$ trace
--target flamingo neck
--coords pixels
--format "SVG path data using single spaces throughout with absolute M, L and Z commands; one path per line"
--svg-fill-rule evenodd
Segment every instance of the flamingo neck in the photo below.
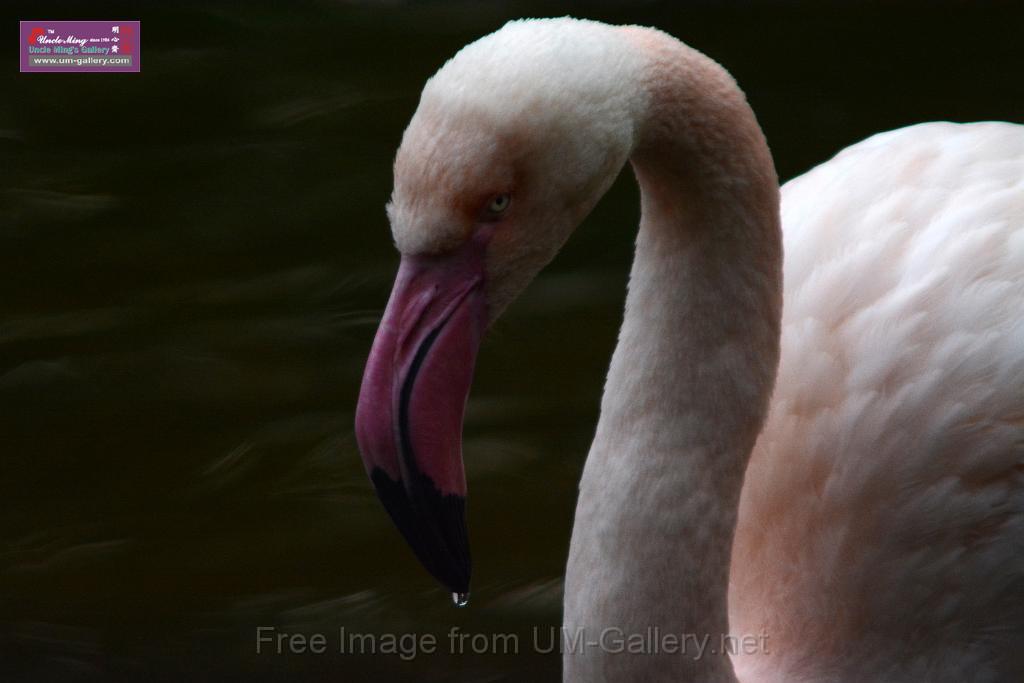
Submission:
M 662 33 L 643 29 L 624 29 L 648 58 L 645 77 L 651 101 L 632 160 L 642 194 L 642 215 L 619 342 L 611 361 L 595 437 L 582 477 L 566 578 L 565 621 L 567 639 L 584 632 L 583 642 L 598 640 L 598 646 L 564 654 L 565 680 L 736 681 L 728 656 L 719 651 L 728 638 L 727 594 L 731 548 L 744 470 L 768 406 L 778 358 L 781 309 L 781 246 L 777 179 L 767 146 L 753 114 L 731 77 L 716 63 Z M 617 634 L 623 635 L 622 652 L 614 652 Z M 630 641 L 640 650 L 631 654 Z

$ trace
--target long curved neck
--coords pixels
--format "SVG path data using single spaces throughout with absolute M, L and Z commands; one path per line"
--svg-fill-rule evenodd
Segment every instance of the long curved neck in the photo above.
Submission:
M 582 629 L 585 641 L 605 637 L 604 645 L 564 654 L 566 681 L 735 681 L 728 657 L 719 651 L 728 633 L 727 598 L 730 552 L 744 470 L 768 406 L 778 358 L 781 309 L 781 247 L 777 179 L 765 140 L 742 93 L 721 66 L 662 33 L 643 29 L 624 29 L 649 58 L 645 80 L 651 100 L 632 161 L 642 193 L 642 217 L 619 342 L 611 362 L 594 442 L 582 477 L 566 581 L 565 622 L 568 644 Z M 633 639 L 642 653 L 613 652 L 616 632 Z

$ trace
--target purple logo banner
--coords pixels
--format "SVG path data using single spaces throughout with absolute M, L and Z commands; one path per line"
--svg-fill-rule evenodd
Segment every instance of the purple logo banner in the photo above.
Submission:
M 20 72 L 140 72 L 140 21 L 41 21 L 20 21 Z

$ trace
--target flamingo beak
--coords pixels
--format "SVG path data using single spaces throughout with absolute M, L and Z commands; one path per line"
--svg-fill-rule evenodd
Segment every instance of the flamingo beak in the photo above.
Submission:
M 356 414 L 356 437 L 366 470 L 382 503 L 423 566 L 453 593 L 468 593 L 471 564 L 465 518 L 466 483 L 461 451 L 461 434 L 464 411 L 478 348 L 488 320 L 484 292 L 484 241 L 473 238 L 456 251 L 438 256 L 403 256 L 394 286 L 365 368 Z

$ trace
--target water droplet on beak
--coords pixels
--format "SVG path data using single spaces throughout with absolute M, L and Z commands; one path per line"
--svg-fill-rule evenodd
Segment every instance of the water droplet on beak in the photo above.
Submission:
M 469 601 L 469 592 L 463 593 L 456 592 L 452 594 L 452 599 L 455 606 L 461 608 L 467 606 Z

